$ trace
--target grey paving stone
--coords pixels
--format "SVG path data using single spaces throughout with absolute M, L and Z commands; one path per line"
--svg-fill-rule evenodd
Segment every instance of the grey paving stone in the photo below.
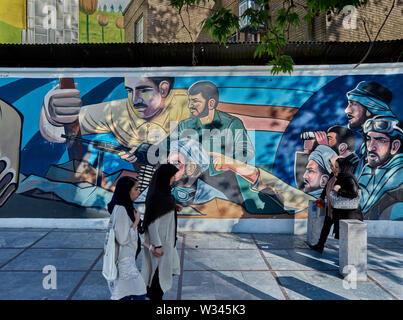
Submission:
M 1 228 L 0 226 L 0 232 L 37 232 L 48 232 L 57 229 L 47 228 Z M 1 222 L 1 217 L 0 219 L 0 224 Z
M 103 249 L 106 233 L 102 232 L 75 232 L 59 231 L 57 232 L 53 232 L 37 243 L 32 248 L 99 248 Z
M 94 267 L 93 270 L 96 271 L 102 271 L 103 263 L 103 257 L 101 257 L 101 258 Z M 141 270 L 142 261 L 143 251 L 141 251 L 137 258 L 136 263 L 138 269 Z M 177 249 L 179 258 L 180 258 L 181 252 L 179 249 Z
M 170 289 L 166 292 L 165 293 L 163 297 L 163 300 L 177 300 L 178 294 L 178 290 L 179 276 L 175 276 L 174 275 L 171 289 Z
M 367 261 L 368 269 L 403 269 L 403 248 L 399 250 L 397 249 L 377 249 L 373 248 L 368 250 L 367 257 Z
M 185 248 L 207 248 L 230 249 L 255 249 L 256 245 L 253 240 L 250 234 L 213 233 L 191 232 L 186 233 L 186 237 Z
M 29 246 L 46 234 L 46 233 L 50 231 L 18 231 L 20 232 L 14 231 L 2 231 L 0 234 L 0 248 L 24 248 Z
M 100 271 L 93 271 L 88 274 L 86 278 L 79 288 L 75 293 L 72 298 L 72 300 L 110 300 L 110 292 L 108 288 L 107 282 Z
M 58 229 L 54 229 L 53 232 L 65 232 L 82 233 L 102 233 L 106 234 L 106 229 L 80 229 L 56 228 Z
M 203 272 L 184 272 L 183 278 L 182 299 L 195 300 L 214 300 L 218 299 L 227 300 L 265 300 L 284 299 L 280 289 L 269 272 L 259 272 L 255 271 L 239 272 L 201 271 Z
M 333 255 L 320 255 L 319 253 L 309 250 L 262 250 L 268 262 L 273 270 L 296 270 L 294 271 L 303 270 L 334 270 L 338 269 L 337 261 L 339 256 L 336 257 L 332 251 Z
M 403 270 L 395 271 L 384 270 L 380 271 L 369 270 L 368 275 L 380 284 L 384 288 L 400 300 L 403 300 Z
M 339 241 L 329 235 L 323 255 L 309 249 L 305 242 L 306 236 L 301 236 L 274 234 L 253 234 L 257 242 L 291 299 L 374 299 L 387 300 L 393 298 L 388 292 L 403 300 L 403 239 L 390 239 L 368 238 L 368 274 L 386 290 L 381 289 L 373 280 L 357 284 L 357 289 L 343 289 L 343 279 L 338 273 L 338 253 Z M 0 270 L 0 299 L 66 299 L 81 280 L 85 273 L 101 254 L 106 232 L 102 230 L 36 229 L 0 229 L 0 266 L 14 257 L 17 258 Z M 186 235 L 186 248 L 184 252 L 184 271 L 182 277 L 182 299 L 215 300 L 285 299 L 273 275 L 269 271 L 254 242 L 251 234 L 180 232 L 178 236 L 177 248 L 179 256 L 182 252 L 183 236 Z M 72 299 L 110 299 L 107 284 L 101 273 L 102 257 L 90 273 Z M 54 265 L 57 270 L 58 290 L 45 290 L 42 286 L 42 281 L 46 275 L 41 272 L 45 265 Z M 164 300 L 177 300 L 179 277 L 174 277 L 173 287 L 164 295 Z M 53 231 L 33 247 L 24 252 L 20 248 L 29 246 L 49 231 Z M 141 253 L 136 263 L 140 270 L 142 257 Z M 74 248 L 76 249 L 50 249 L 55 247 Z
M 403 238 L 396 238 L 392 240 L 396 243 L 397 243 L 398 247 L 399 248 L 403 248 Z
M 0 249 L 0 266 L 1 266 L 14 257 L 19 253 L 23 251 L 23 249 Z
M 402 244 L 398 241 L 401 239 L 387 238 L 375 238 L 369 237 L 368 239 L 367 237 L 368 248 L 382 248 L 387 249 L 392 248 L 397 249 L 402 247 Z
M 258 245 L 261 249 L 285 249 L 300 248 L 305 249 L 309 248 L 306 242 L 306 235 L 301 235 L 277 234 L 253 234 L 254 238 L 255 238 Z
M 85 271 L 89 269 L 101 252 L 100 249 L 46 249 L 29 249 L 5 266 L 2 270 L 33 270 L 42 271 L 45 265 L 51 265 L 55 266 L 57 270 L 70 270 Z
M 286 291 L 290 299 L 294 300 L 389 300 L 392 298 L 371 281 L 363 282 L 358 282 L 356 289 L 351 288 L 346 290 L 343 286 L 343 278 L 339 276 L 338 271 L 333 271 L 319 272 L 315 271 L 297 272 L 286 272 L 280 271 L 276 273 L 281 284 Z
M 102 275 L 101 271 L 91 271 L 86 278 L 74 295 L 73 294 L 72 300 L 110 300 L 110 292 L 108 288 L 107 283 L 105 279 Z M 176 300 L 177 298 L 178 284 L 179 276 L 174 276 L 172 288 L 165 293 L 163 299 L 166 300 Z
M 267 267 L 258 250 L 191 250 L 185 250 L 184 265 L 184 270 L 229 270 L 227 271 L 267 270 Z
M 84 272 L 57 272 L 56 277 L 56 289 L 44 289 L 43 284 L 44 278 L 48 275 L 41 272 L 4 272 L 0 272 L 0 300 L 66 300 L 74 288 L 79 282 L 84 275 Z

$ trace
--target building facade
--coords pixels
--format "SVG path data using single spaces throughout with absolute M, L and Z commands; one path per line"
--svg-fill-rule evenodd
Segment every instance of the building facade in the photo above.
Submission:
M 125 37 L 125 42 L 203 42 L 214 41 L 206 32 L 202 31 L 202 21 L 212 13 L 222 7 L 227 8 L 239 16 L 249 7 L 258 7 L 253 0 L 244 0 L 240 1 L 222 0 L 215 2 L 208 2 L 196 7 L 183 8 L 181 14 L 175 9 L 170 6 L 169 0 L 131 0 L 123 13 L 124 17 Z M 289 41 L 366 41 L 373 40 L 394 3 L 394 6 L 387 21 L 376 40 L 388 40 L 401 39 L 403 32 L 403 27 L 401 23 L 403 16 L 403 1 L 379 0 L 370 0 L 366 6 L 358 9 L 345 7 L 340 14 L 336 15 L 330 12 L 316 16 L 309 24 L 302 19 L 306 10 L 298 4 L 294 9 L 300 16 L 301 22 L 299 28 L 291 27 L 286 34 Z M 228 41 L 260 41 L 262 33 L 251 30 L 248 20 L 244 19 L 241 23 L 241 30 L 233 34 Z M 271 4 L 271 12 L 275 18 L 277 10 L 283 7 L 283 1 L 273 0 Z

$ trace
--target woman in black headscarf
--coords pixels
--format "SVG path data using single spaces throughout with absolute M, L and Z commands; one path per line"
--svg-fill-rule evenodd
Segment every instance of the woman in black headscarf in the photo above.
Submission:
M 145 212 L 143 224 L 143 228 L 145 232 L 145 242 L 153 246 L 156 249 L 152 252 L 143 250 L 142 272 L 143 277 L 147 286 L 147 296 L 152 300 L 162 300 L 163 294 L 172 287 L 172 275 L 180 275 L 179 259 L 176 248 L 177 216 L 177 211 L 181 209 L 176 203 L 175 199 L 171 193 L 171 186 L 174 180 L 174 176 L 178 170 L 173 164 L 162 164 L 155 172 L 151 180 L 147 193 L 145 207 Z
M 334 229 L 335 239 L 339 239 L 339 221 L 346 219 L 357 219 L 363 222 L 363 216 L 360 204 L 360 198 L 361 194 L 358 182 L 353 173 L 354 169 L 354 165 L 346 158 L 337 158 L 331 166 L 333 174 L 323 190 L 321 196 L 318 200 L 324 205 L 324 199 L 327 198 L 326 214 L 324 223 L 318 243 L 314 245 L 309 245 L 312 249 L 321 253 L 323 252 L 325 243 L 331 227 L 334 223 Z
M 135 258 L 138 254 L 141 245 L 139 242 L 138 227 L 140 220 L 140 213 L 133 208 L 133 201 L 139 196 L 138 182 L 135 178 L 124 176 L 118 180 L 111 202 L 108 205 L 108 212 L 112 215 L 109 224 L 109 228 L 114 228 L 115 233 L 118 276 L 114 281 L 108 281 L 108 285 L 111 292 L 111 300 L 145 300 L 146 288 L 143 278 L 136 267 Z

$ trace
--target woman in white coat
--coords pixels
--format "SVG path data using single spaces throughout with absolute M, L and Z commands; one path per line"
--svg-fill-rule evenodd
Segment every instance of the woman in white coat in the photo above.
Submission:
M 108 282 L 112 300 L 145 300 L 146 288 L 143 278 L 137 268 L 135 259 L 140 249 L 140 242 L 137 228 L 140 221 L 140 213 L 133 208 L 133 202 L 139 195 L 138 183 L 137 179 L 126 176 L 119 179 L 111 201 L 108 205 L 108 211 L 112 214 L 111 218 L 110 227 L 113 227 L 115 232 L 116 250 L 118 275 L 116 280 Z
M 163 294 L 172 287 L 173 275 L 180 275 L 180 266 L 178 254 L 176 248 L 177 218 L 177 210 L 180 211 L 181 207 L 177 205 L 175 199 L 171 193 L 171 186 L 174 180 L 174 176 L 178 170 L 173 164 L 162 164 L 155 172 L 149 186 L 146 198 L 146 204 L 143 224 L 143 228 L 145 232 L 145 242 L 151 245 L 156 249 L 151 252 L 148 250 L 143 251 L 143 258 L 141 271 L 147 287 L 147 297 L 151 300 L 162 300 Z

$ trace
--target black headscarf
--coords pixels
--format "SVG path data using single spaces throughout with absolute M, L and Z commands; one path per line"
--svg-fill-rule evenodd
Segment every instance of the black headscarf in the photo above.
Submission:
M 133 202 L 130 197 L 130 192 L 133 187 L 137 181 L 137 179 L 128 176 L 124 176 L 118 180 L 111 202 L 108 203 L 108 213 L 112 214 L 115 205 L 119 205 L 124 206 L 131 221 L 134 222 L 135 220 L 134 215 L 134 211 Z
M 128 215 L 132 222 L 136 221 L 135 220 L 134 213 L 133 202 L 130 197 L 130 192 L 131 190 L 138 180 L 136 178 L 125 176 L 118 180 L 111 202 L 108 203 L 108 213 L 112 214 L 115 205 L 119 205 L 124 206 Z M 136 259 L 139 254 L 141 250 L 141 240 L 138 232 L 138 236 L 137 243 L 138 245 L 135 257 Z M 139 222 L 138 229 L 141 233 L 141 226 Z
M 348 178 L 352 179 L 357 187 L 359 186 L 358 182 L 355 176 L 354 175 L 354 170 L 355 168 L 351 161 L 345 158 L 339 158 L 335 161 L 337 161 L 339 165 L 339 172 L 337 178 L 339 179 Z
M 176 202 L 175 199 L 171 193 L 170 179 L 175 175 L 178 170 L 175 165 L 169 164 L 162 164 L 155 172 L 151 180 L 147 193 L 145 204 L 145 211 L 143 223 L 143 229 L 146 230 L 149 225 L 155 220 L 160 217 L 172 210 L 175 210 L 175 206 Z
M 354 166 L 348 159 L 344 158 L 339 158 L 335 161 L 337 161 L 339 165 L 339 173 L 343 175 L 348 176 L 353 175 L 354 170 Z

